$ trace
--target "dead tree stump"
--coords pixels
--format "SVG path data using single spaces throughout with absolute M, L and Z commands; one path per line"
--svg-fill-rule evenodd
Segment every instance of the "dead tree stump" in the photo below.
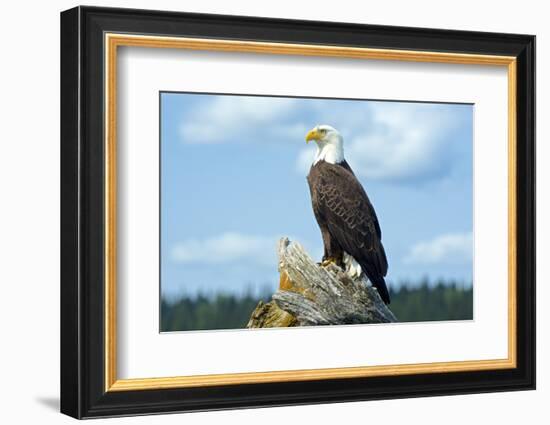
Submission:
M 259 328 L 329 325 L 380 323 L 396 322 L 396 318 L 389 308 L 384 304 L 377 291 L 363 274 L 359 277 L 349 275 L 336 265 L 321 266 L 311 259 L 299 243 L 290 241 L 286 238 L 281 238 L 278 248 L 280 280 L 279 288 L 268 303 L 260 302 L 251 316 L 246 328 Z

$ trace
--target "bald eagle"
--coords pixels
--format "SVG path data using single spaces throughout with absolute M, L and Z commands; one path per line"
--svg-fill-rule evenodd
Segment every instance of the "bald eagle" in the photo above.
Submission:
M 388 264 L 384 248 L 381 241 L 381 229 L 374 209 L 364 189 L 344 157 L 343 138 L 336 129 L 328 125 L 319 125 L 307 133 L 306 142 L 313 140 L 317 143 L 317 150 L 314 161 L 307 176 L 314 215 L 320 228 L 324 246 L 323 264 L 333 262 L 341 267 L 359 274 L 362 270 L 387 305 L 391 302 L 384 278 L 387 274 Z M 350 264 L 354 259 L 360 267 L 360 271 L 355 265 Z

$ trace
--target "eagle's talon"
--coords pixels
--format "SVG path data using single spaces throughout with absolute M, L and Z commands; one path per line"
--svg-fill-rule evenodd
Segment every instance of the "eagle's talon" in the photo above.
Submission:
M 326 258 L 325 260 L 324 258 L 320 264 L 320 266 L 325 267 L 325 268 L 332 264 L 333 264 L 338 266 L 338 262 L 336 259 L 332 258 Z

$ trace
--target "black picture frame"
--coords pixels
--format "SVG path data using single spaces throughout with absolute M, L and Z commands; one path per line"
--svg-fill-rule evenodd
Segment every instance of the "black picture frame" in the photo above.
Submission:
M 535 36 L 528 35 L 442 30 L 248 17 L 89 7 L 77 7 L 61 13 L 61 412 L 76 418 L 82 418 L 320 403 L 534 389 L 535 385 Z M 104 291 L 104 144 L 104 32 L 130 33 L 289 43 L 514 56 L 517 60 L 517 246 L 517 367 L 512 369 L 288 382 L 111 392 L 105 392 Z

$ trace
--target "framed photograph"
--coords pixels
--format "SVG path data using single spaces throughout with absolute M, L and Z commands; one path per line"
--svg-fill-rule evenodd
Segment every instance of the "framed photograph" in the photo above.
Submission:
M 61 13 L 61 257 L 61 412 L 79 418 L 535 389 L 535 36 L 121 9 L 78 7 Z

